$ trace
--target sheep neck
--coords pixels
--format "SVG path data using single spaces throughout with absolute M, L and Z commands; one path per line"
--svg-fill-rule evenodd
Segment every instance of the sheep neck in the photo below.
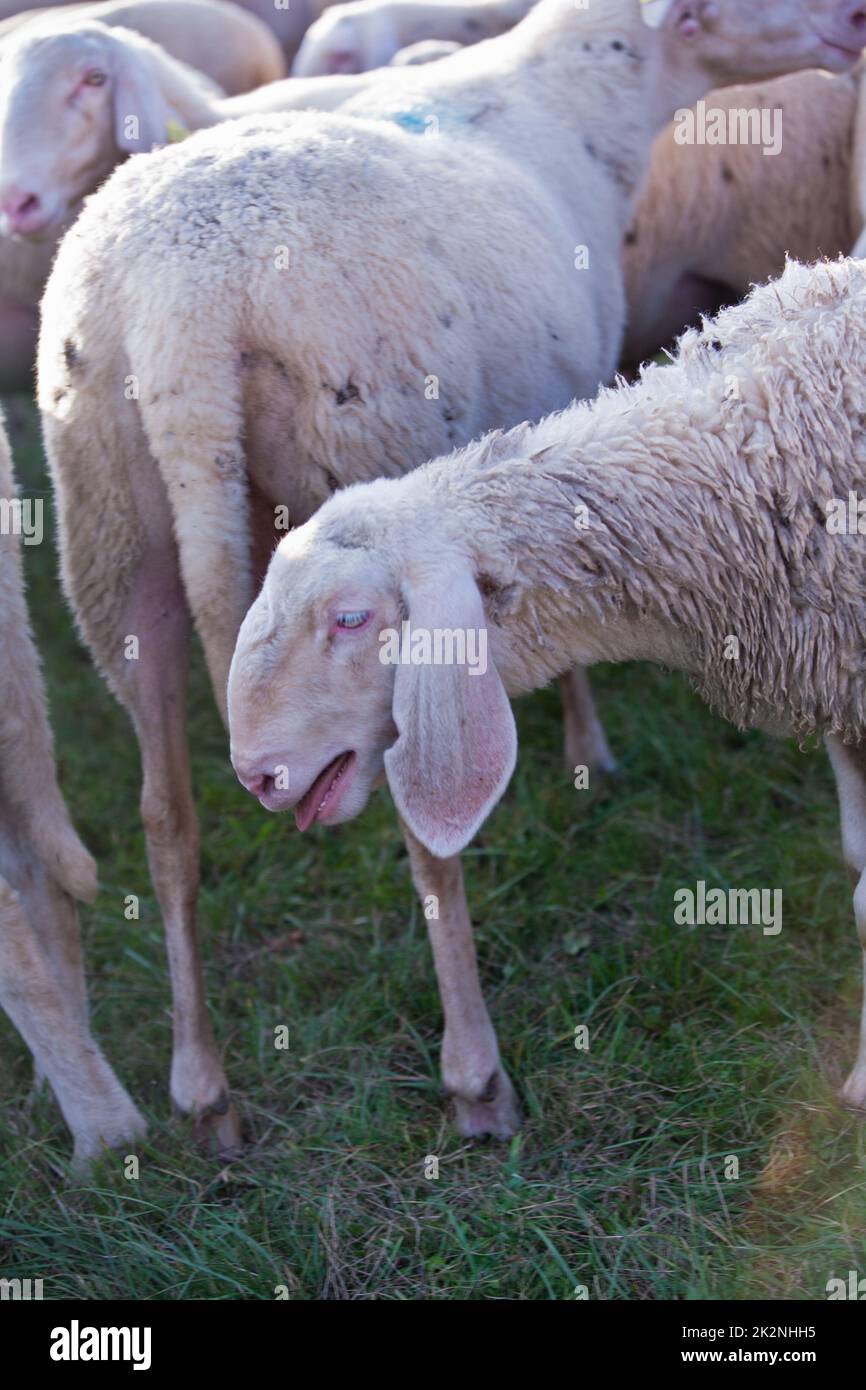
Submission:
M 447 547 L 467 558 L 479 582 L 488 616 L 490 649 L 510 693 L 521 693 L 545 683 L 575 663 L 648 659 L 687 672 L 705 699 L 735 724 L 805 737 L 818 729 L 857 739 L 866 727 L 866 700 L 857 660 L 840 668 L 839 652 L 860 651 L 862 568 L 856 549 L 827 534 L 822 498 L 847 497 L 862 475 L 853 449 L 838 445 L 850 432 L 843 401 L 793 391 L 783 414 L 766 396 L 760 376 L 749 382 L 742 367 L 742 403 L 727 411 L 725 374 L 716 364 L 712 344 L 695 334 L 682 361 L 649 370 L 636 386 L 609 391 L 548 420 L 490 438 L 422 471 L 421 485 L 434 493 L 423 513 L 442 517 L 445 534 L 426 537 L 425 545 Z

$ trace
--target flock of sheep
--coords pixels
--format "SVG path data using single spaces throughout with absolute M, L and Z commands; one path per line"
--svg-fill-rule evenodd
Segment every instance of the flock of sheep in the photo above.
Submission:
M 612 766 L 583 667 L 600 660 L 650 659 L 686 671 L 705 698 L 738 725 L 825 738 L 837 780 L 858 933 L 866 952 L 866 697 L 862 538 L 828 525 L 828 507 L 857 493 L 864 476 L 866 268 L 849 256 L 863 228 L 866 129 L 857 63 L 866 39 L 866 6 L 842 0 L 477 0 L 359 0 L 329 9 L 213 0 L 108 0 L 13 16 L 0 25 L 0 391 L 30 379 L 39 314 L 37 391 L 56 504 L 64 590 L 95 662 L 133 720 L 143 766 L 142 810 L 152 877 L 165 922 L 173 998 L 172 1100 L 221 1153 L 235 1150 L 240 1132 L 207 1011 L 196 934 L 198 846 L 184 713 L 190 634 L 199 633 L 239 780 L 271 810 L 294 808 L 299 829 L 349 819 L 387 779 L 425 905 L 445 1020 L 441 1068 L 462 1135 L 513 1134 L 520 1113 L 480 988 L 459 856 L 508 785 L 518 749 L 509 699 L 560 678 L 569 766 Z M 81 1164 L 143 1132 L 144 1121 L 91 1036 L 74 899 L 94 895 L 95 867 L 73 831 L 60 791 L 14 533 L 0 536 L 4 699 L 0 703 L 0 999 L 57 1095 Z M 684 142 L 678 117 L 701 100 L 723 119 L 749 108 L 783 112 L 784 139 L 771 157 L 759 141 Z M 388 632 L 483 635 L 485 663 L 381 658 Z M 866 1016 L 845 1102 L 866 1109 Z M 686 330 L 671 361 L 608 386 Z M 15 496 L 0 423 L 0 496 Z

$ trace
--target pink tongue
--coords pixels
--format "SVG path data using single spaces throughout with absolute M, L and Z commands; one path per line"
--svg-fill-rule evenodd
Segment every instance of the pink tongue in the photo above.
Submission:
M 310 789 L 302 798 L 295 808 L 295 819 L 298 830 L 302 832 L 306 831 L 314 821 L 323 798 L 344 760 L 345 755 L 341 755 L 328 765 Z

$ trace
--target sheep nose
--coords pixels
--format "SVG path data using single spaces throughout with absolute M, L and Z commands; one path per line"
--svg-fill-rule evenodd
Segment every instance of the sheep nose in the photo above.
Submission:
M 266 772 L 258 770 L 251 765 L 247 765 L 233 760 L 233 766 L 239 781 L 252 795 L 258 798 L 267 791 L 273 783 L 273 777 Z
M 37 230 L 45 224 L 46 220 L 42 206 L 41 200 L 37 194 L 23 190 L 15 186 L 8 186 L 0 195 L 0 213 L 10 234 L 22 234 Z
M 866 5 L 861 2 L 851 6 L 847 15 L 847 21 L 855 32 L 860 42 L 866 43 Z

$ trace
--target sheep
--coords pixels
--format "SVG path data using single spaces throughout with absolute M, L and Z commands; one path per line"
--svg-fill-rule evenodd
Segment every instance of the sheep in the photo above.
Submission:
M 45 246 L 20 246 L 5 235 L 0 237 L 0 390 L 25 389 L 31 385 L 38 305 L 56 241 L 66 223 L 76 215 L 80 197 L 94 189 L 132 145 L 119 127 L 119 143 L 110 116 L 109 88 L 84 87 L 78 102 L 88 110 L 71 111 L 69 97 L 90 69 L 106 72 L 118 102 L 143 102 L 142 120 L 145 126 L 163 116 L 160 138 L 167 139 L 168 103 L 179 91 L 178 106 L 198 109 L 222 95 L 219 88 L 205 79 L 208 73 L 236 93 L 281 75 L 283 61 L 268 32 L 233 5 L 202 0 L 146 0 L 124 5 L 112 0 L 107 4 L 66 7 L 84 14 L 71 22 L 63 11 L 23 25 L 0 42 L 3 78 L 0 82 L 0 230 L 44 241 Z M 201 73 L 181 65 L 183 57 L 197 59 Z M 168 52 L 146 42 L 148 38 L 166 43 Z M 103 112 L 96 129 L 84 123 Z
M 0 978 L 0 1003 L 30 1048 L 40 1074 L 48 1078 L 74 1139 L 74 1165 L 82 1169 L 106 1146 L 128 1142 L 144 1132 L 145 1123 L 90 1034 L 75 898 L 88 901 L 96 894 L 95 864 L 73 829 L 58 783 L 38 658 L 27 618 L 18 534 L 22 515 L 16 496 L 3 420 L 0 416 L 0 642 Z
M 687 326 L 697 324 L 700 313 L 714 313 L 722 303 L 744 297 L 751 285 L 781 273 L 787 254 L 804 261 L 848 252 L 860 226 L 852 198 L 854 170 L 866 169 L 866 159 L 852 158 L 852 141 L 859 103 L 860 121 L 866 120 L 860 96 L 863 72 L 833 76 L 815 70 L 783 77 L 757 87 L 736 87 L 709 94 L 706 107 L 730 110 L 761 108 L 782 113 L 783 137 L 780 153 L 765 157 L 761 144 L 696 145 L 679 143 L 671 125 L 655 140 L 649 175 L 625 239 L 624 259 L 628 311 L 622 366 L 629 370 L 671 342 Z
M 205 1005 L 195 940 L 196 834 L 183 706 L 190 627 L 198 628 L 221 714 L 234 642 L 280 523 L 304 521 L 339 485 L 403 471 L 482 432 L 590 395 L 616 368 L 624 310 L 620 247 L 653 138 L 674 109 L 720 81 L 823 61 L 844 64 L 812 31 L 814 7 L 733 0 L 703 28 L 687 0 L 673 0 L 659 29 L 644 25 L 638 0 L 598 0 L 585 12 L 566 0 L 543 0 L 514 31 L 427 67 L 406 70 L 407 87 L 353 98 L 342 111 L 229 123 L 121 167 L 87 205 L 60 248 L 43 300 L 38 392 L 58 506 L 63 583 L 95 660 L 135 722 L 143 763 L 142 808 L 153 878 L 167 928 L 175 1003 L 174 1102 L 227 1142 L 237 1130 Z M 610 755 L 582 673 L 564 678 L 569 765 L 609 765 Z M 506 1086 L 488 1100 L 470 1076 L 454 1086 L 463 1133 L 509 1132 L 516 1117 Z M 441 899 L 443 923 L 469 922 L 458 866 L 444 871 L 420 849 L 412 851 L 416 883 Z M 854 43 L 854 10 L 836 5 L 824 13 L 824 30 Z M 140 633 L 140 660 L 125 661 L 124 637 Z
M 796 737 L 823 734 L 839 786 L 845 858 L 855 883 L 854 907 L 859 937 L 866 953 L 866 683 L 863 660 L 865 500 L 850 512 L 866 473 L 866 264 L 842 259 L 809 267 L 791 261 L 780 280 L 756 289 L 747 301 L 683 336 L 673 365 L 644 367 L 638 383 L 613 388 L 534 425 L 496 433 L 402 477 L 353 486 L 336 494 L 308 522 L 282 539 L 239 634 L 228 686 L 232 760 L 240 780 L 272 811 L 293 807 L 300 828 L 321 803 L 329 825 L 358 814 L 384 773 L 401 818 L 422 850 L 452 865 L 507 787 L 515 761 L 517 736 L 508 699 L 544 685 L 576 662 L 651 660 L 686 672 L 702 697 L 737 725 Z M 473 1076 L 502 1087 L 504 1075 L 472 965 L 449 985 Z M 487 669 L 408 662 L 391 638 L 408 624 L 412 634 L 463 631 L 486 639 Z M 859 1053 L 842 1095 L 847 1104 L 866 1108 L 866 1010 Z M 463 922 L 459 945 L 434 926 L 434 953 L 471 952 L 471 928 Z
M 297 77 L 359 73 L 388 64 L 399 51 L 423 40 L 438 40 L 467 45 L 505 33 L 528 13 L 533 0 L 444 0 L 351 0 L 347 3 L 331 6 L 308 28 L 292 65 L 292 74 Z

